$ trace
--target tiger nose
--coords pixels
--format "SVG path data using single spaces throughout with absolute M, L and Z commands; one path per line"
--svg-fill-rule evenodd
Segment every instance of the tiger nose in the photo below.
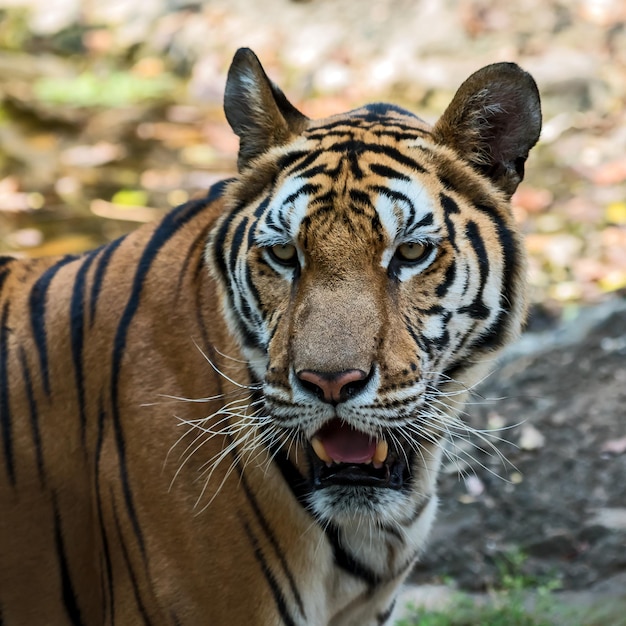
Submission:
M 367 385 L 368 374 L 360 369 L 353 369 L 340 372 L 325 373 L 308 370 L 302 370 L 297 372 L 297 376 L 305 388 L 327 403 L 335 404 L 345 401 L 360 392 Z

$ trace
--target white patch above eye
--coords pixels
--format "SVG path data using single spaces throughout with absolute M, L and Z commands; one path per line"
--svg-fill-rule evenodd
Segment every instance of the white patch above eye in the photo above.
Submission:
M 427 255 L 422 262 L 403 268 L 399 275 L 400 280 L 404 280 L 410 276 L 419 272 L 434 258 L 434 249 L 440 238 L 440 229 L 436 221 L 433 201 L 424 186 L 418 181 L 413 179 L 408 181 L 395 179 L 390 179 L 386 186 L 389 190 L 390 194 L 380 193 L 376 201 L 376 209 L 382 224 L 387 233 L 390 244 L 382 254 L 381 263 L 382 267 L 388 268 L 399 246 L 406 243 L 419 243 L 433 246 L 433 254 Z
M 279 245 L 295 244 L 301 223 L 305 216 L 309 205 L 309 193 L 298 193 L 309 181 L 300 177 L 296 177 L 287 180 L 279 189 L 260 218 L 256 234 L 256 244 L 262 247 L 268 247 Z
M 391 241 L 395 241 L 399 233 L 401 221 L 402 211 L 397 205 L 397 203 L 390 197 L 380 193 L 376 201 L 376 210 L 383 226 L 387 232 Z

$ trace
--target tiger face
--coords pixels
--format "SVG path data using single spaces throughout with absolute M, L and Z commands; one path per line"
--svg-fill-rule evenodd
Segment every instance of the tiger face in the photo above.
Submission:
M 524 162 L 540 131 L 539 99 L 533 79 L 513 64 L 495 64 L 468 78 L 434 129 L 402 108 L 375 104 L 321 121 L 311 121 L 296 110 L 266 76 L 253 53 L 243 50 L 236 55 L 227 82 L 225 109 L 228 120 L 240 139 L 239 176 L 226 191 L 228 210 L 211 235 L 207 258 L 221 287 L 225 314 L 263 394 L 262 434 L 275 455 L 284 454 L 306 479 L 304 502 L 319 520 L 345 527 L 370 519 L 379 524 L 411 526 L 434 502 L 435 482 L 445 438 L 460 428 L 457 416 L 468 389 L 477 382 L 494 353 L 518 332 L 524 316 L 524 257 L 509 208 L 509 199 L 523 175 Z

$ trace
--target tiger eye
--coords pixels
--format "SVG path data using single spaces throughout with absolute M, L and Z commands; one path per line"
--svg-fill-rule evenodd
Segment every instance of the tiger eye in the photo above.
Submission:
M 272 254 L 279 262 L 287 264 L 294 262 L 297 256 L 297 254 L 295 246 L 291 244 L 281 244 L 270 247 L 270 250 Z
M 396 255 L 403 261 L 416 261 L 423 257 L 427 251 L 427 246 L 417 242 L 410 242 L 408 243 L 404 243 L 399 246 L 396 251 Z

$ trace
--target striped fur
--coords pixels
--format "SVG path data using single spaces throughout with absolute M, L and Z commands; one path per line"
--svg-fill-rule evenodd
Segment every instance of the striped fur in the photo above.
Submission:
M 539 101 L 532 78 L 510 63 L 487 67 L 467 80 L 440 121 L 433 128 L 404 110 L 388 105 L 372 105 L 322 121 L 307 120 L 270 81 L 250 50 L 239 50 L 232 64 L 225 97 L 226 115 L 241 141 L 238 176 L 215 186 L 206 198 L 180 206 L 159 222 L 82 256 L 30 260 L 0 258 L 0 624 L 196 624 L 369 625 L 390 623 L 397 591 L 423 546 L 436 509 L 436 478 L 446 438 L 465 431 L 458 416 L 466 391 L 479 379 L 497 351 L 517 334 L 525 313 L 523 252 L 509 208 L 509 198 L 523 175 L 523 163 L 540 130 Z M 310 443 L 333 424 L 371 443 L 385 441 L 389 451 L 383 461 L 324 464 Z

